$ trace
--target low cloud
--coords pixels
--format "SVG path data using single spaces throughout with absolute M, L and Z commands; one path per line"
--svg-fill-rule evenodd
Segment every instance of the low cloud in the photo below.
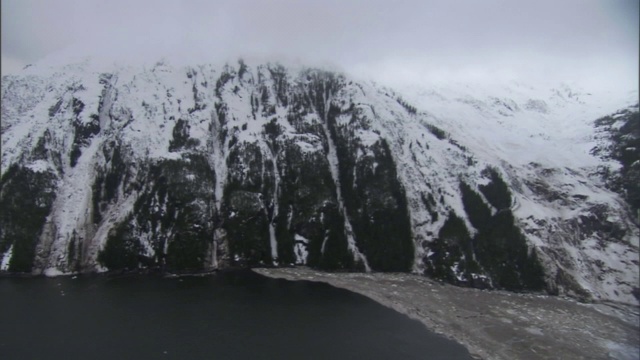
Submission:
M 601 1 L 579 0 L 520 2 L 496 0 L 453 2 L 449 1 L 401 0 L 392 2 L 385 0 L 324 1 L 272 0 L 268 1 L 230 0 L 210 1 L 100 0 L 2 0 L 2 57 L 3 73 L 15 72 L 25 64 L 38 61 L 50 54 L 64 50 L 132 61 L 152 60 L 164 56 L 187 62 L 205 62 L 244 57 L 286 58 L 314 64 L 332 64 L 354 74 L 390 83 L 406 83 L 432 81 L 482 81 L 509 80 L 532 81 L 575 81 L 591 86 L 621 86 L 637 88 L 638 68 L 638 2 L 634 0 Z

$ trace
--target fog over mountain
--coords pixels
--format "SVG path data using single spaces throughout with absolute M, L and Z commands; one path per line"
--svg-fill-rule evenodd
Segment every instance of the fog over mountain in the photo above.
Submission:
M 411 83 L 462 81 L 494 82 L 499 81 L 548 82 L 572 82 L 591 89 L 599 87 L 637 89 L 638 67 L 638 2 L 633 0 L 607 1 L 584 0 L 519 2 L 493 0 L 460 2 L 409 0 L 391 2 L 382 0 L 326 1 L 275 0 L 271 1 L 156 1 L 148 0 L 103 2 L 94 0 L 80 1 L 2 0 L 2 73 L 14 73 L 26 65 L 61 50 L 133 61 L 155 62 L 158 58 L 167 57 L 188 64 L 226 61 L 241 57 L 256 57 L 274 60 L 297 60 L 308 65 L 330 64 L 349 73 L 395 86 Z

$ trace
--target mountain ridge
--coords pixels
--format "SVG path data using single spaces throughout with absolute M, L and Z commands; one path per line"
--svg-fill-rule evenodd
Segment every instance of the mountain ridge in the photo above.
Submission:
M 25 70 L 25 75 L 2 77 L 2 206 L 6 208 L 0 240 L 1 269 L 50 274 L 155 267 L 173 270 L 223 267 L 232 264 L 307 264 L 321 268 L 425 273 L 454 283 L 516 290 L 541 289 L 587 299 L 637 303 L 638 227 L 621 197 L 607 188 L 605 180 L 595 175 L 597 166 L 608 166 L 616 172 L 615 161 L 583 153 L 605 139 L 592 138 L 587 126 L 593 113 L 611 114 L 625 106 L 583 112 L 584 122 L 571 122 L 575 128 L 566 147 L 550 144 L 564 137 L 561 124 L 536 134 L 524 130 L 548 128 L 556 120 L 587 106 L 589 96 L 564 86 L 545 97 L 516 96 L 487 98 L 441 92 L 402 94 L 374 84 L 357 82 L 342 74 L 317 69 L 289 68 L 273 63 L 254 66 L 241 61 L 219 67 L 208 65 L 177 67 L 161 61 L 150 67 L 115 67 L 109 73 L 92 69 L 90 62 L 46 71 L 36 65 Z M 529 155 L 541 146 L 549 146 L 554 151 Z M 520 142 L 520 147 L 508 143 L 510 138 Z

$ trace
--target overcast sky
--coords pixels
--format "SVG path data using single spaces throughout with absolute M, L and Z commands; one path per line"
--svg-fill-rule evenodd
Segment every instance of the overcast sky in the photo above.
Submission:
M 293 59 L 316 64 L 333 64 L 348 72 L 390 83 L 460 80 L 470 79 L 484 81 L 499 79 L 567 81 L 593 85 L 621 86 L 638 89 L 638 0 L 341 0 L 20 0 L 1 0 L 2 73 L 14 73 L 26 65 L 70 46 L 81 52 L 107 54 L 130 59 L 160 57 L 167 54 L 195 62 L 257 56 Z

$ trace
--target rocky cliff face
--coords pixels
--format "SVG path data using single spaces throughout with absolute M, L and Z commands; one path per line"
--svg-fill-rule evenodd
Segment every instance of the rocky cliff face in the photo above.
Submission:
M 541 161 L 514 164 L 489 147 L 477 146 L 487 139 L 465 126 L 464 117 L 453 121 L 430 111 L 449 107 L 442 95 L 432 108 L 428 102 L 409 103 L 391 89 L 352 80 L 341 74 L 316 69 L 288 68 L 274 64 L 250 65 L 240 61 L 234 65 L 177 67 L 160 62 L 149 68 L 122 67 L 96 68 L 85 62 L 52 69 L 33 66 L 22 75 L 2 77 L 2 189 L 0 195 L 0 264 L 3 271 L 54 274 L 157 267 L 173 272 L 201 270 L 236 265 L 279 265 L 302 264 L 320 268 L 370 271 L 414 271 L 459 284 L 520 290 L 548 290 L 582 297 L 638 303 L 638 229 L 627 203 L 597 176 L 593 166 L 560 167 Z M 540 99 L 493 99 L 484 102 L 468 96 L 457 100 L 450 107 L 455 114 L 460 103 L 475 110 L 470 116 L 495 119 L 492 132 L 503 127 L 500 119 L 520 113 L 553 118 L 552 106 Z M 590 155 L 596 165 L 613 164 L 617 158 L 601 159 Z M 632 169 L 622 175 L 633 180 Z M 601 137 L 600 143 L 616 139 Z

